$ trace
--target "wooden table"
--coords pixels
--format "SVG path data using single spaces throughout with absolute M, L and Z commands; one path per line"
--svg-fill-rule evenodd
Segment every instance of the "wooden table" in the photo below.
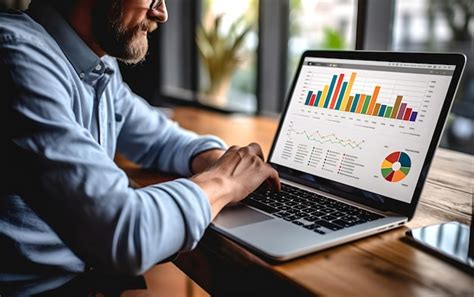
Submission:
M 183 254 L 174 262 L 178 267 L 209 293 L 222 296 L 237 295 L 242 296 L 259 295 L 294 296 L 298 295 L 367 296 L 426 296 L 441 295 L 474 296 L 474 277 L 412 246 L 401 240 L 406 229 L 454 220 L 469 224 L 473 205 L 474 156 L 438 148 L 415 217 L 405 227 L 316 253 L 294 260 L 280 264 L 268 263 L 231 240 L 211 230 L 207 231 L 196 249 L 189 253 Z M 277 119 L 261 117 L 231 116 L 189 108 L 176 108 L 174 117 L 183 127 L 201 134 L 215 134 L 230 144 L 244 145 L 255 141 L 261 144 L 264 151 L 268 154 L 277 125 Z M 123 160 L 118 161 L 134 181 L 142 186 L 170 179 L 156 173 L 142 170 Z

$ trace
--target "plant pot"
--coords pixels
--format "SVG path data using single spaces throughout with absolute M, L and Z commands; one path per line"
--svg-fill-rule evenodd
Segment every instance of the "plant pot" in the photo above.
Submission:
M 231 83 L 231 76 L 226 78 L 222 78 L 217 81 L 211 83 L 203 99 L 204 103 L 218 107 L 223 107 L 227 105 L 228 95 L 230 89 Z

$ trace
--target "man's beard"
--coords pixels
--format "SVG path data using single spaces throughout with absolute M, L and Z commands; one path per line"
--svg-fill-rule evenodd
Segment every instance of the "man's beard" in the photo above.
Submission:
M 93 15 L 92 20 L 93 33 L 98 44 L 108 55 L 113 56 L 127 64 L 135 64 L 144 60 L 148 50 L 148 43 L 147 36 L 142 33 L 152 31 L 156 26 L 155 22 L 145 19 L 143 22 L 132 27 L 125 27 L 122 23 L 123 12 L 121 0 L 109 0 L 107 1 L 99 1 Z

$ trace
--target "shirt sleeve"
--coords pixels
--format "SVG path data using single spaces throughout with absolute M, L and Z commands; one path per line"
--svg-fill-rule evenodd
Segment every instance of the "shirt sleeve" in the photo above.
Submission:
M 8 92 L 1 92 L 0 99 L 7 101 L 10 126 L 8 141 L 9 171 L 8 182 L 9 192 L 20 196 L 54 231 L 73 252 L 87 264 L 104 270 L 140 274 L 156 263 L 179 251 L 192 249 L 201 237 L 211 218 L 209 203 L 203 190 L 190 180 L 182 179 L 138 189 L 129 188 L 126 175 L 113 161 L 93 138 L 89 131 L 77 123 L 72 109 L 73 85 L 68 78 L 71 74 L 63 57 L 56 55 L 44 45 L 30 40 L 14 39 L 0 43 L 0 71 L 6 72 Z M 170 151 L 177 150 L 183 159 L 199 151 L 199 143 L 193 135 L 179 130 L 176 125 L 169 122 L 156 112 L 149 111 L 145 104 L 136 102 L 128 105 L 126 117 L 131 118 L 125 125 L 123 137 L 131 138 L 138 137 L 143 139 L 129 143 L 127 152 L 134 153 L 143 144 L 150 149 L 156 148 L 167 157 L 172 157 Z M 184 172 L 185 166 L 178 161 L 167 161 L 162 157 L 156 157 L 160 166 Z M 162 124 L 164 132 L 156 132 L 165 139 L 152 141 L 142 140 L 152 133 L 152 129 L 160 130 Z M 137 158 L 145 164 L 152 164 L 155 160 L 146 154 Z M 152 118 L 153 125 L 143 123 L 144 116 Z M 134 134 L 132 130 L 144 128 L 148 132 Z M 220 143 L 209 138 L 208 142 Z M 176 142 L 179 144 L 166 144 L 166 142 Z
M 156 108 L 152 107 L 144 100 L 131 92 L 128 86 L 123 82 L 119 71 L 116 71 L 111 83 L 117 85 L 118 91 L 116 97 L 116 113 L 118 113 L 123 121 L 119 135 L 117 147 L 118 151 L 122 153 L 129 159 L 146 168 L 153 168 L 168 172 L 172 172 L 177 173 L 182 176 L 191 176 L 190 160 L 195 156 L 204 151 L 216 148 L 225 149 L 227 145 L 220 139 L 212 135 L 199 136 L 192 132 L 181 128 L 176 122 L 172 121 Z

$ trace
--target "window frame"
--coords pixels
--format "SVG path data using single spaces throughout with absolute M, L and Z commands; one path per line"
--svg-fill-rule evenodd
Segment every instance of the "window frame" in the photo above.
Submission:
M 154 88 L 151 103 L 155 105 L 183 105 L 194 106 L 224 113 L 247 113 L 241 111 L 231 110 L 209 106 L 198 101 L 199 75 L 199 67 L 197 49 L 195 41 L 196 30 L 201 17 L 202 0 L 176 0 L 166 2 L 170 13 L 170 20 L 161 26 L 159 36 L 158 58 L 154 68 L 160 67 L 161 74 L 156 85 L 152 84 Z M 255 94 L 256 98 L 256 111 L 250 114 L 263 115 L 274 115 L 280 114 L 287 96 L 287 60 L 288 52 L 290 0 L 259 0 L 258 25 L 257 69 Z M 371 5 L 375 2 L 391 2 L 391 0 L 358 0 L 356 4 L 356 49 L 364 49 L 371 45 L 371 39 L 366 40 L 365 36 L 372 36 L 366 32 L 370 28 L 364 24 L 370 24 L 370 20 L 366 21 L 366 17 L 371 15 Z M 165 89 L 167 77 L 174 78 L 174 82 L 187 91 L 182 94 L 172 94 Z M 182 67 L 189 67 L 189 72 L 182 72 Z

